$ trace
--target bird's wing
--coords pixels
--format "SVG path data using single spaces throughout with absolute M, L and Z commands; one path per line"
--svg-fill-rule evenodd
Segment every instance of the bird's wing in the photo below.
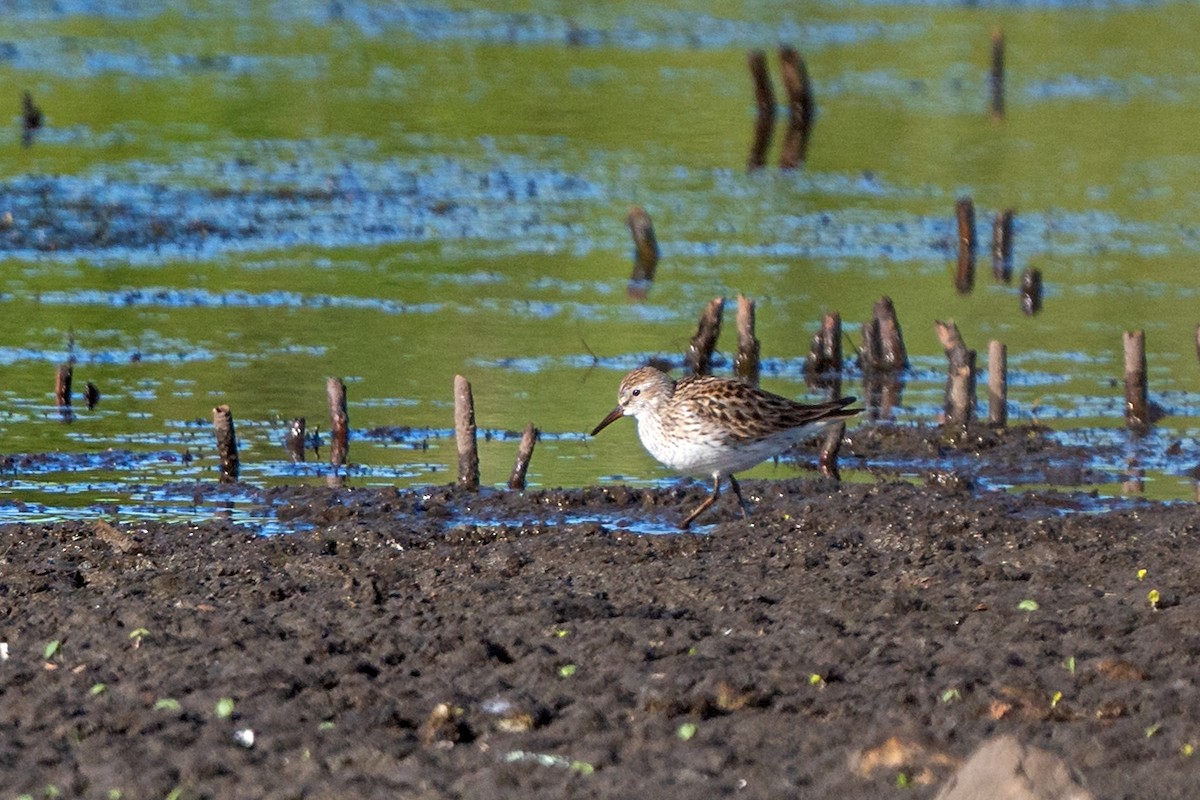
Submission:
M 676 414 L 690 418 L 698 425 L 708 425 L 714 438 L 735 441 L 751 441 L 761 439 L 824 419 L 844 418 L 856 414 L 859 410 L 844 408 L 855 400 L 852 396 L 814 405 L 802 404 L 737 381 L 709 376 L 687 376 L 676 384 L 674 409 Z

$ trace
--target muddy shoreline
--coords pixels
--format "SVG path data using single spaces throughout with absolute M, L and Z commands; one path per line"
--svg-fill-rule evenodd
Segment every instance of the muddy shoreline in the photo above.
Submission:
M 931 797 L 963 758 L 993 734 L 1006 733 L 1065 758 L 1098 797 L 1189 797 L 1198 774 L 1200 603 L 1193 591 L 1200 521 L 1194 506 L 1133 501 L 1103 513 L 1071 513 L 1073 494 L 981 492 L 968 477 L 916 485 L 879 474 L 874 484 L 798 479 L 744 481 L 754 525 L 746 525 L 724 499 L 698 534 L 632 534 L 630 524 L 676 520 L 704 496 L 702 484 L 474 493 L 446 486 L 412 490 L 293 488 L 264 492 L 281 517 L 311 528 L 267 538 L 217 519 L 200 525 L 84 522 L 0 527 L 0 635 L 8 654 L 0 663 L 0 766 L 8 796 L 147 797 L 422 797 L 572 796 Z M 1029 434 L 1008 438 L 1028 450 Z

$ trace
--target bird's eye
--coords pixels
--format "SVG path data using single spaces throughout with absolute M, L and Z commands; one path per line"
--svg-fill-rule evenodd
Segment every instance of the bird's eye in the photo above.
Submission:
M 632 396 L 639 396 L 642 390 L 638 389 L 634 389 L 631 393 Z

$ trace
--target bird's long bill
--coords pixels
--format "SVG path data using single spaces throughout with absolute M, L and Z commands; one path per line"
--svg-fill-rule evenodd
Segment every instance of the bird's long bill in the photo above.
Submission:
M 612 423 L 623 416 L 623 410 L 619 405 L 603 419 L 590 434 L 595 437 L 599 432 Z

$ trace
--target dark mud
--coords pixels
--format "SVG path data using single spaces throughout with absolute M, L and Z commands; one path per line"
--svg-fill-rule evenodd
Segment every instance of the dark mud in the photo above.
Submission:
M 268 538 L 219 520 L 197 525 L 80 522 L 0 527 L 0 773 L 5 797 L 663 797 L 931 797 L 959 761 L 990 735 L 1006 732 L 1065 757 L 1100 798 L 1191 798 L 1200 772 L 1200 638 L 1200 515 L 1193 506 L 1137 502 L 1099 513 L 1062 513 L 1077 497 L 1052 493 L 1015 495 L 972 489 L 972 479 L 903 483 L 882 475 L 872 484 L 793 479 L 742 483 L 753 508 L 753 526 L 724 498 L 697 534 L 637 535 L 628 528 L 669 530 L 705 494 L 702 486 L 467 493 L 447 486 L 413 491 L 289 487 L 262 494 L 281 520 L 309 530 Z M 990 449 L 1029 448 L 1026 433 Z

